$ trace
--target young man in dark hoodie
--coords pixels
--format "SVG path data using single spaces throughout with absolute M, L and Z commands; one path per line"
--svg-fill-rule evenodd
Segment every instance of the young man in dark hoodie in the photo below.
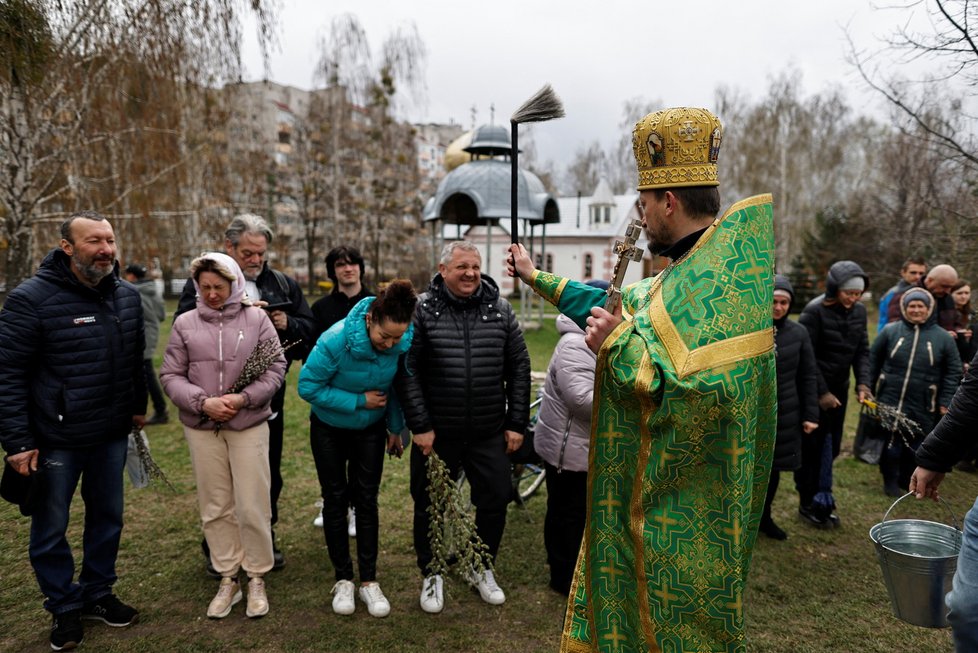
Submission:
M 820 412 L 818 422 L 819 428 L 802 441 L 802 467 L 794 474 L 800 500 L 799 514 L 812 524 L 821 527 L 835 527 L 840 522 L 831 493 L 831 464 L 840 452 L 849 387 L 850 367 L 855 377 L 857 398 L 861 402 L 872 397 L 866 308 L 858 301 L 869 288 L 869 278 L 856 262 L 845 260 L 833 263 L 828 272 L 825 293 L 811 301 L 803 310 L 799 321 L 809 332 L 817 364 L 816 374 Z M 827 452 L 826 439 L 831 443 L 831 456 Z
M 818 428 L 819 413 L 816 374 L 816 363 L 810 339 L 806 329 L 788 317 L 794 297 L 793 287 L 787 277 L 776 274 L 774 284 L 773 316 L 776 335 L 775 339 L 778 409 L 777 432 L 770 480 L 759 530 L 767 536 L 777 540 L 785 540 L 788 534 L 774 522 L 771 516 L 771 506 L 779 484 L 781 471 L 797 471 L 801 466 L 803 441 Z

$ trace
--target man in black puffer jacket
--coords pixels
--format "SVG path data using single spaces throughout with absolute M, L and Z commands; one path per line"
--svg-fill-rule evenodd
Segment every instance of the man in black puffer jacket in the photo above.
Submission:
M 130 429 L 144 424 L 147 401 L 143 368 L 144 326 L 140 295 L 133 286 L 119 279 L 114 232 L 105 218 L 93 211 L 74 214 L 62 224 L 60 249 L 53 249 L 44 259 L 36 275 L 13 289 L 0 312 L 0 437 L 10 468 L 23 475 L 34 474 L 42 495 L 33 505 L 29 555 L 48 610 L 54 616 L 49 638 L 54 651 L 75 647 L 83 637 L 81 619 L 96 619 L 120 628 L 135 621 L 139 613 L 112 595 L 116 561 L 123 522 L 123 472 Z M 81 476 L 85 512 L 83 565 L 76 583 L 74 562 L 66 536 L 71 500 Z
M 909 490 L 916 493 L 917 498 L 929 497 L 938 500 L 938 487 L 953 466 L 968 455 L 973 449 L 978 428 L 978 356 L 973 361 L 952 400 L 947 412 L 931 433 L 923 440 L 916 453 L 917 468 L 912 475 Z M 962 541 L 951 591 L 947 596 L 948 616 L 957 653 L 978 651 L 978 536 L 978 499 L 964 518 Z
M 869 287 L 869 280 L 859 265 L 853 261 L 843 260 L 832 264 L 827 275 L 825 293 L 811 301 L 802 312 L 798 321 L 809 330 L 817 364 L 818 401 L 820 409 L 819 428 L 803 441 L 802 466 L 794 475 L 800 498 L 799 514 L 814 525 L 832 527 L 839 523 L 826 481 L 831 478 L 831 462 L 839 455 L 844 424 L 849 386 L 850 367 L 855 377 L 859 402 L 872 397 L 866 310 L 859 300 Z M 831 460 L 827 460 L 823 446 L 827 438 L 831 440 Z
M 481 255 L 470 241 L 449 242 L 442 253 L 439 272 L 419 299 L 414 320 L 415 336 L 396 389 L 415 442 L 411 454 L 411 493 L 414 500 L 414 541 L 419 566 L 425 579 L 421 595 L 421 609 L 435 614 L 443 608 L 442 579 L 427 568 L 433 557 L 429 540 L 428 496 L 425 458 L 434 449 L 456 477 L 463 468 L 471 486 L 478 533 L 494 560 L 503 534 L 507 507 L 511 497 L 510 464 L 507 454 L 519 448 L 529 420 L 530 361 L 522 333 L 509 302 L 500 297 L 496 282 L 480 273 Z M 506 597 L 495 581 L 491 570 L 482 575 L 470 574 L 470 582 L 477 587 L 484 602 L 501 605 Z

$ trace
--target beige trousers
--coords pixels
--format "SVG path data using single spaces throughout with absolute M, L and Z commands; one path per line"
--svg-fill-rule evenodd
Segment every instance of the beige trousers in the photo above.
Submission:
M 236 575 L 242 567 L 249 577 L 261 577 L 273 567 L 273 546 L 271 528 L 269 433 L 267 422 L 241 431 L 222 429 L 217 435 L 211 430 L 199 430 L 184 426 L 185 437 L 188 443 L 197 487 L 197 496 L 204 535 L 210 549 L 211 561 L 216 571 L 225 577 Z

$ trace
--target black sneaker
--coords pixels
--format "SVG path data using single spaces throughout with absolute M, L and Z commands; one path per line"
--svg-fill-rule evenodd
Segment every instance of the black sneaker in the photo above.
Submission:
M 83 641 L 83 626 L 81 622 L 81 610 L 76 609 L 60 614 L 53 614 L 50 635 L 50 641 L 51 649 L 55 651 L 71 650 L 75 648 Z
M 829 527 L 827 520 L 815 512 L 811 506 L 799 506 L 798 512 L 801 518 L 813 525 L 819 528 L 825 528 Z
M 81 618 L 91 620 L 99 620 L 112 627 L 126 627 L 138 621 L 138 611 L 130 606 L 123 603 L 113 594 L 108 594 L 94 601 L 86 602 L 82 610 Z
M 773 539 L 781 541 L 787 540 L 788 534 L 782 529 L 772 520 L 762 520 L 760 526 L 759 530 L 767 536 Z
M 145 421 L 145 425 L 157 425 L 168 424 L 169 418 L 167 411 L 162 413 L 156 413 L 151 417 Z

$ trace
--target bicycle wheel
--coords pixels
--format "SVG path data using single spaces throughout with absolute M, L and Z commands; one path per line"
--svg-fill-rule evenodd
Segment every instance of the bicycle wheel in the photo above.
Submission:
M 512 479 L 516 501 L 521 504 L 523 503 L 536 493 L 544 481 L 546 470 L 542 465 L 529 463 L 520 465 L 513 465 Z

